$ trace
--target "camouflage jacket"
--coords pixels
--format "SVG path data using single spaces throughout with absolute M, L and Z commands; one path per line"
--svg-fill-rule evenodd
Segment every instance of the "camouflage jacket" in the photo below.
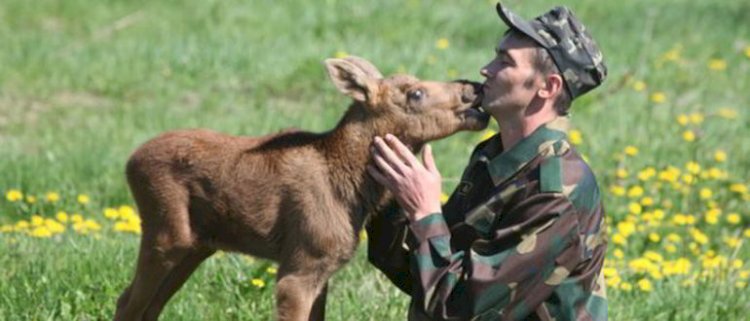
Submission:
M 507 151 L 502 150 L 500 136 L 496 135 L 476 147 L 457 187 L 443 208 L 443 213 L 432 214 L 418 221 L 409 223 L 396 207 L 374 218 L 368 223 L 369 257 L 371 262 L 412 298 L 408 320 L 606 320 L 607 304 L 604 281 L 601 271 L 606 250 L 606 231 L 598 187 L 591 169 L 567 141 L 567 117 L 561 117 L 541 127 Z

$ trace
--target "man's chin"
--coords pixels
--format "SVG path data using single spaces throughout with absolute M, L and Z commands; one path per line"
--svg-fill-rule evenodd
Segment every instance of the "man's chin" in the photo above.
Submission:
M 464 124 L 464 129 L 471 131 L 479 131 L 487 128 L 489 124 L 490 118 L 489 113 L 476 111 L 476 112 L 472 113 L 471 117 L 467 117 L 467 118 Z

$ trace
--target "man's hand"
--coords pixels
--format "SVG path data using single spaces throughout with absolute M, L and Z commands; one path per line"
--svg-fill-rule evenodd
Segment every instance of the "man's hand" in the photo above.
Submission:
M 385 138 L 375 137 L 373 145 L 371 149 L 375 166 L 368 165 L 368 171 L 375 179 L 393 193 L 395 197 L 411 221 L 416 221 L 430 214 L 441 211 L 440 197 L 441 193 L 441 176 L 435 165 L 430 146 L 425 146 L 422 155 L 424 165 L 420 163 L 412 152 L 394 136 L 388 133 Z

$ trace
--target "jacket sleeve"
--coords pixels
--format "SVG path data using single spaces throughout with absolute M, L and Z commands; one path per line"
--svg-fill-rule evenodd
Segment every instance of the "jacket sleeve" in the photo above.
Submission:
M 415 272 L 412 293 L 413 304 L 434 320 L 463 320 L 477 317 L 481 320 L 516 320 L 525 318 L 552 293 L 558 284 L 563 281 L 581 260 L 583 250 L 578 229 L 578 218 L 573 206 L 562 194 L 537 194 L 526 199 L 505 213 L 489 237 L 476 240 L 467 251 L 456 251 L 451 249 L 451 235 L 442 214 L 436 213 L 410 224 L 415 240 L 411 263 Z
M 409 231 L 407 218 L 402 214 L 398 205 L 394 202 L 382 212 L 373 216 L 366 226 L 368 246 L 368 261 L 383 273 L 401 290 L 407 294 L 411 294 L 412 288 L 412 276 L 410 271 L 409 258 L 409 252 L 405 244 L 405 240 Z

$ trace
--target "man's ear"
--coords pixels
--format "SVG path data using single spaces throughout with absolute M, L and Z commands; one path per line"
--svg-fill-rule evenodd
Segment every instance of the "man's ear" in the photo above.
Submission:
M 355 64 L 345 59 L 330 58 L 325 60 L 325 64 L 329 77 L 339 91 L 349 96 L 356 101 L 362 102 L 366 101 L 369 96 L 371 96 L 376 88 L 376 80 L 369 76 L 367 72 Z
M 541 98 L 548 99 L 555 97 L 560 94 L 564 89 L 563 84 L 563 80 L 561 75 L 553 73 L 547 76 L 543 79 L 544 83 L 543 87 L 539 89 L 538 94 Z

